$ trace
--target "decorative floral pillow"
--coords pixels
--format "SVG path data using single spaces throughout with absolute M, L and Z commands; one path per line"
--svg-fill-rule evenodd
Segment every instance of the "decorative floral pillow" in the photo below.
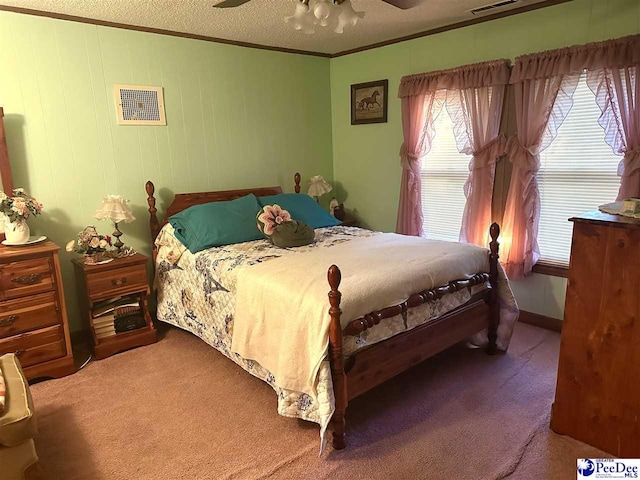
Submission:
M 285 222 L 292 221 L 291 216 L 288 211 L 283 209 L 279 205 L 276 204 L 272 205 L 265 205 L 258 213 L 257 218 L 257 227 L 265 236 L 269 237 L 274 233 L 276 226 L 277 226 Z

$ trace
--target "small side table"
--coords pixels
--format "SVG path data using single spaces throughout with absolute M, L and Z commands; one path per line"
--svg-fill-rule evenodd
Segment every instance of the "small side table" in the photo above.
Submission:
M 74 258 L 73 262 L 84 314 L 87 320 L 93 343 L 93 351 L 95 359 L 102 359 L 122 351 L 136 347 L 157 342 L 157 333 L 149 312 L 147 298 L 150 292 L 147 275 L 147 256 L 137 253 L 133 256 L 116 259 L 111 262 L 100 265 L 85 265 L 83 258 Z M 135 330 L 120 333 L 107 337 L 97 338 L 92 323 L 94 307 L 97 302 L 125 296 L 134 296 L 138 298 L 141 311 L 146 321 L 146 326 Z

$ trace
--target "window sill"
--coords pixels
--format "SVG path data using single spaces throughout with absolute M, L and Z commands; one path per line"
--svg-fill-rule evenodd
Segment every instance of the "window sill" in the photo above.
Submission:
M 547 261 L 540 261 L 533 266 L 532 271 L 535 273 L 553 276 L 567 278 L 569 269 L 568 265 Z

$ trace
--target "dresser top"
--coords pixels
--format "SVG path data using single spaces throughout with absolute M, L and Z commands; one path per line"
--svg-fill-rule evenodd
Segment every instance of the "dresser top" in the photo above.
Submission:
M 607 214 L 596 209 L 568 219 L 571 221 L 578 223 L 587 223 L 600 225 L 604 225 L 622 228 L 640 228 L 640 219 L 618 215 Z
M 134 253 L 136 254 L 127 257 L 117 258 L 110 262 L 104 264 L 90 265 L 84 264 L 84 257 L 78 257 L 71 259 L 76 268 L 83 270 L 87 273 L 96 273 L 134 265 L 146 265 L 148 257 L 139 253 Z
M 21 246 L 10 246 L 0 245 L 0 260 L 11 260 L 19 257 L 43 255 L 54 251 L 58 251 L 60 247 L 50 240 L 47 240 L 42 242 L 34 244 Z

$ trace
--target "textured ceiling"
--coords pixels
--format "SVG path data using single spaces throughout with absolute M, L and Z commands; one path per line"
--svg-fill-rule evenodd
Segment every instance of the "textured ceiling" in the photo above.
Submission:
M 408 10 L 402 10 L 378 0 L 351 0 L 356 11 L 366 11 L 366 16 L 354 27 L 348 27 L 343 34 L 336 34 L 329 28 L 316 27 L 316 34 L 308 35 L 294 30 L 282 21 L 284 17 L 292 14 L 297 0 L 253 0 L 239 7 L 223 9 L 213 8 L 218 0 L 1 0 L 4 5 L 44 11 L 124 24 L 162 29 L 263 45 L 332 54 L 392 39 L 459 22 L 478 18 L 468 11 L 473 8 L 493 3 L 498 0 L 426 0 L 420 5 Z M 486 15 L 538 3 L 545 0 L 521 0 L 514 5 L 491 10 Z

